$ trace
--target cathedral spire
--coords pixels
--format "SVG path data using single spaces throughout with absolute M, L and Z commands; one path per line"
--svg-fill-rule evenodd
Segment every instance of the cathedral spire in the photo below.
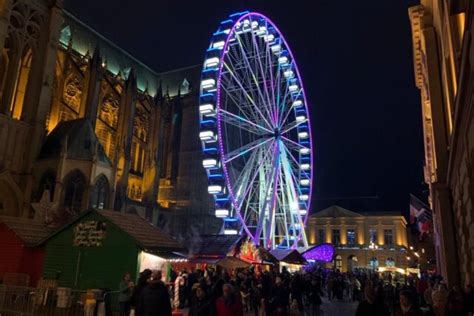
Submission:
M 127 89 L 131 88 L 136 90 L 137 88 L 137 81 L 136 72 L 134 67 L 131 67 L 127 80 L 125 85 Z
M 94 50 L 91 61 L 90 60 L 91 66 L 92 67 L 99 67 L 101 66 L 102 60 L 100 53 L 100 48 L 98 44 L 97 44 L 94 49 Z

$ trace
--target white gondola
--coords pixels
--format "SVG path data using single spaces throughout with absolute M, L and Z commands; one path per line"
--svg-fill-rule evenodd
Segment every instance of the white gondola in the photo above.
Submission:
M 214 42 L 212 46 L 212 48 L 217 49 L 223 49 L 223 48 L 225 44 L 225 42 L 223 41 L 217 41 L 219 42 Z
M 199 106 L 199 108 L 200 114 L 205 115 L 215 115 L 215 109 L 213 104 L 203 104 Z
M 203 167 L 207 169 L 212 168 L 214 168 L 218 166 L 218 160 L 214 158 L 206 158 L 208 159 L 204 159 L 202 163 Z
M 310 164 L 304 163 L 306 164 L 301 164 L 300 168 L 302 169 L 300 170 L 309 170 L 310 168 Z
M 294 72 L 290 69 L 286 70 L 283 73 L 285 78 L 289 79 L 294 77 Z
M 225 218 L 229 216 L 229 210 L 227 209 L 218 208 L 215 212 L 215 216 L 219 218 Z
M 303 201 L 307 201 L 309 198 L 310 197 L 306 194 L 303 194 L 299 196 L 300 200 Z
M 213 194 L 215 194 L 222 193 L 223 189 L 224 188 L 220 185 L 215 185 L 215 184 L 213 185 L 209 185 L 208 188 L 208 193 Z
M 215 142 L 217 139 L 217 135 L 213 132 L 215 131 L 209 130 L 205 130 L 200 132 L 199 136 L 201 140 L 202 141 L 207 143 L 211 142 Z
M 310 153 L 310 149 L 305 147 L 299 149 L 300 154 L 301 154 L 305 155 Z
M 308 179 L 301 179 L 300 182 L 301 185 L 304 186 L 308 186 L 310 184 L 310 180 Z
M 300 116 L 296 116 L 296 122 L 300 123 L 306 121 L 306 116 L 302 115 L 298 115 Z
M 219 64 L 219 58 L 217 57 L 213 57 L 209 58 L 204 62 L 204 66 L 206 69 L 213 68 L 217 67 Z
M 309 134 L 308 136 L 308 132 L 302 131 L 304 132 L 299 132 L 298 134 L 299 138 L 304 139 L 308 138 Z

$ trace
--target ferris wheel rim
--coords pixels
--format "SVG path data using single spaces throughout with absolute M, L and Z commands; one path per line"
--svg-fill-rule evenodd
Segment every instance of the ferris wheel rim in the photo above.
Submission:
M 309 116 L 309 108 L 303 82 L 296 60 L 286 39 L 280 30 L 272 20 L 263 14 L 256 12 L 247 12 L 240 15 L 240 17 L 234 21 L 226 37 L 222 52 L 219 57 L 219 64 L 217 74 L 217 89 L 216 112 L 222 111 L 222 78 L 224 62 L 227 55 L 230 41 L 236 31 L 236 26 L 247 18 L 253 17 L 262 19 L 275 30 L 288 52 L 288 54 L 291 58 L 295 73 L 301 87 L 301 97 L 304 103 L 304 107 L 308 117 L 306 121 L 309 132 L 309 145 L 307 147 L 310 152 L 310 162 L 311 166 L 309 174 L 310 183 L 312 182 L 314 166 L 313 162 L 314 158 L 312 151 L 313 147 L 311 131 L 311 124 Z M 254 237 L 247 226 L 245 219 L 242 215 L 232 184 L 229 174 L 228 168 L 225 162 L 225 156 L 226 152 L 224 149 L 225 134 L 222 128 L 222 118 L 217 114 L 217 139 L 219 147 L 218 154 L 224 174 L 225 186 L 227 187 L 231 202 L 235 210 L 236 215 L 242 224 L 242 228 L 246 231 L 247 235 L 253 238 Z M 309 197 L 306 206 L 307 211 L 303 219 L 304 226 L 308 220 L 312 194 L 312 183 L 309 187 Z M 300 232 L 299 241 L 303 235 Z

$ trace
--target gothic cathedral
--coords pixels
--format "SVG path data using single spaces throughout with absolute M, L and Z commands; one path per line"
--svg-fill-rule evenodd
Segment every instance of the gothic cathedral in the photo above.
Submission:
M 0 215 L 28 217 L 37 217 L 40 209 L 61 219 L 74 216 L 90 208 L 111 209 L 122 212 L 133 212 L 173 234 L 184 236 L 191 226 L 203 233 L 217 232 L 220 224 L 213 216 L 213 204 L 207 193 L 207 178 L 201 165 L 201 155 L 198 134 L 198 94 L 196 87 L 199 81 L 200 65 L 163 73 L 154 71 L 65 11 L 61 0 L 0 0 L 0 129 Z

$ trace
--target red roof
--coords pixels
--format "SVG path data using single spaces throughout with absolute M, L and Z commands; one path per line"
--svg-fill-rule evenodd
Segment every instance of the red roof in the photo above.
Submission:
M 6 226 L 18 236 L 23 242 L 27 246 L 34 246 L 49 235 L 51 233 L 51 229 L 47 228 L 45 224 L 39 221 L 21 217 L 0 216 L 0 223 L 2 223 Z

